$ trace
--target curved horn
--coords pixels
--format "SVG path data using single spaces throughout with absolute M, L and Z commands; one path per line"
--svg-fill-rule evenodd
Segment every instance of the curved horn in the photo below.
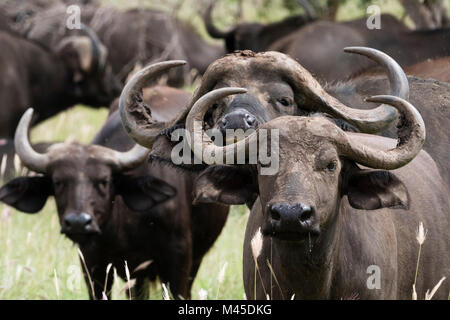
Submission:
M 235 158 L 235 156 L 241 152 L 245 152 L 246 157 L 248 154 L 248 145 L 251 140 L 256 138 L 256 134 L 253 133 L 244 139 L 232 144 L 221 147 L 215 145 L 213 141 L 204 133 L 203 126 L 203 119 L 206 112 L 211 105 L 218 100 L 230 95 L 246 93 L 247 89 L 239 88 L 229 87 L 214 90 L 206 94 L 196 101 L 189 113 L 186 120 L 186 128 L 190 134 L 190 136 L 187 141 L 194 155 L 205 163 L 210 165 L 217 164 L 226 164 L 226 159 Z
M 101 155 L 102 154 L 107 158 L 106 161 L 114 165 L 116 170 L 120 171 L 124 171 L 134 169 L 143 162 L 144 162 L 148 155 L 150 150 L 137 144 L 132 148 L 128 151 L 124 152 L 117 151 L 106 147 L 96 145 L 95 148 L 99 150 Z
M 138 144 L 151 149 L 155 138 L 164 129 L 171 125 L 165 122 L 157 122 L 152 119 L 151 111 L 143 100 L 142 88 L 153 78 L 156 78 L 169 69 L 178 66 L 186 64 L 186 61 L 177 60 L 172 61 L 167 61 L 153 64 L 146 67 L 137 73 L 128 81 L 121 94 L 119 102 L 119 110 L 123 125 L 126 131 Z
M 344 52 L 357 54 L 362 55 L 374 61 L 382 67 L 387 74 L 389 81 L 391 91 L 390 95 L 396 96 L 406 100 L 410 99 L 409 98 L 409 85 L 407 77 L 400 65 L 392 58 L 388 55 L 378 50 L 372 48 L 364 47 L 344 47 Z
M 401 115 L 398 127 L 398 142 L 396 148 L 386 151 L 382 151 L 365 146 L 355 142 L 347 134 L 348 140 L 342 147 L 342 154 L 361 164 L 372 168 L 390 170 L 396 169 L 405 165 L 411 161 L 421 150 L 425 141 L 426 134 L 425 127 L 422 117 L 415 107 L 405 100 L 398 97 L 386 95 L 379 95 L 367 99 L 368 102 L 372 102 L 388 104 L 393 106 L 399 111 Z
M 94 65 L 100 68 L 102 68 L 106 62 L 101 52 L 103 46 L 101 42 L 95 32 L 89 27 L 83 23 L 81 23 L 81 30 L 83 30 L 89 38 L 91 40 L 92 46 L 92 53 L 93 61 L 95 62 Z
M 397 119 L 398 114 L 394 108 L 383 104 L 373 109 L 368 110 L 358 109 L 348 107 L 335 98 L 328 94 L 314 78 L 302 67 L 298 65 L 293 72 L 289 70 L 284 71 L 290 74 L 294 85 L 300 89 L 302 93 L 309 97 L 311 103 L 320 111 L 330 114 L 335 117 L 342 119 L 357 127 L 361 132 L 370 133 L 375 133 L 383 131 L 391 126 L 393 122 Z M 392 58 L 378 50 L 364 47 L 353 47 L 344 49 L 347 51 L 362 54 L 379 63 L 385 68 L 389 76 L 392 95 L 399 95 L 403 98 L 407 98 L 409 91 L 409 86 L 406 76 L 401 68 Z
M 23 164 L 33 171 L 42 173 L 46 173 L 47 169 L 47 166 L 49 162 L 49 158 L 47 154 L 41 154 L 36 152 L 32 147 L 29 141 L 28 137 L 28 133 L 29 127 L 33 114 L 34 110 L 30 107 L 23 115 L 18 125 L 15 133 L 14 142 L 16 152 Z
M 214 24 L 212 20 L 212 12 L 214 8 L 215 2 L 215 0 L 211 0 L 208 5 L 203 16 L 204 23 L 207 31 L 210 36 L 214 38 L 221 39 L 225 38 L 229 35 L 230 31 L 222 31 L 217 28 Z

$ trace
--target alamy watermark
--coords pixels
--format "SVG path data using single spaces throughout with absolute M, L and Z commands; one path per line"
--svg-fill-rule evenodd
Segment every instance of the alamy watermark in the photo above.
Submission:
M 66 20 L 66 27 L 70 30 L 79 29 L 77 30 L 81 29 L 81 8 L 77 5 L 71 5 L 67 7 L 66 12 L 68 16 Z
M 367 18 L 366 25 L 369 30 L 380 29 L 381 29 L 381 8 L 377 5 L 369 5 L 367 9 L 367 14 L 371 15 Z
M 381 289 L 381 270 L 379 266 L 375 265 L 369 265 L 366 271 L 370 276 L 367 279 L 366 284 L 368 289 L 371 290 L 377 289 Z
M 245 131 L 241 129 L 232 130 L 227 128 L 224 136 L 221 130 L 213 129 L 209 129 L 204 132 L 200 141 L 196 141 L 194 136 L 193 138 L 188 130 L 180 128 L 173 131 L 171 141 L 181 141 L 172 148 L 171 159 L 175 165 L 188 164 L 199 164 L 203 163 L 219 165 L 232 165 L 245 164 L 260 165 L 260 175 L 273 175 L 277 173 L 279 169 L 279 129 L 250 129 Z M 204 149 L 201 142 L 213 140 L 217 146 L 233 143 L 243 140 L 253 135 L 253 139 L 248 139 L 247 148 L 231 148 L 224 156 L 223 148 L 219 148 L 213 153 L 207 151 L 210 149 Z M 191 149 L 189 146 L 188 141 L 192 140 L 193 151 L 196 156 L 192 160 L 191 153 Z M 201 128 L 202 126 L 200 122 L 194 124 L 194 128 Z

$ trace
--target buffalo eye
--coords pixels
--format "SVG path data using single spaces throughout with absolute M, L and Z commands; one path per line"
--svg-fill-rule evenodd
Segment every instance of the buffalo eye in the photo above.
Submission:
M 54 182 L 53 180 L 54 190 L 57 194 L 58 193 L 62 191 L 64 189 L 65 183 L 63 180 L 55 180 Z
M 325 168 L 326 171 L 330 172 L 334 172 L 336 170 L 337 166 L 337 162 L 333 160 L 334 161 L 329 162 Z
M 106 190 L 109 182 L 108 179 L 104 178 L 105 179 L 99 179 L 95 181 L 96 186 L 101 190 L 104 191 Z
M 282 98 L 278 100 L 279 103 L 284 106 L 287 107 L 291 105 L 291 103 L 290 99 L 286 98 Z

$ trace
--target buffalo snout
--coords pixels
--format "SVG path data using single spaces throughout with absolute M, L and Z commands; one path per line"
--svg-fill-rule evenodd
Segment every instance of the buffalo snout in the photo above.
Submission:
M 276 237 L 296 240 L 300 240 L 308 236 L 318 236 L 321 231 L 317 222 L 316 215 L 314 207 L 301 203 L 290 204 L 282 202 L 270 205 L 268 214 L 269 226 L 270 231 L 266 230 L 270 234 Z
M 243 109 L 239 109 L 227 114 L 223 116 L 219 123 L 220 128 L 224 134 L 226 129 L 234 129 L 232 130 L 241 129 L 246 130 L 251 129 L 255 129 L 258 127 L 259 123 L 255 116 Z
M 64 218 L 64 223 L 62 232 L 66 234 L 86 234 L 99 233 L 99 230 L 94 221 L 91 215 L 87 213 L 67 213 Z

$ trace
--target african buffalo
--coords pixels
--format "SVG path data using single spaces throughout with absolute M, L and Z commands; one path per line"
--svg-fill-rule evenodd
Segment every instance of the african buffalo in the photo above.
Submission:
M 120 11 L 111 7 L 92 5 L 81 6 L 81 21 L 93 29 L 110 52 L 110 59 L 114 73 L 123 83 L 137 63 L 146 64 L 150 62 L 162 61 L 170 59 L 185 59 L 188 63 L 187 67 L 172 70 L 168 75 L 167 83 L 172 86 L 180 87 L 185 83 L 191 69 L 195 69 L 202 75 L 209 64 L 224 54 L 224 50 L 219 46 L 207 43 L 202 38 L 191 26 L 177 19 L 162 11 L 145 8 L 139 8 Z M 51 45 L 59 41 L 61 36 L 67 32 L 66 21 L 68 16 L 66 12 L 67 6 L 59 4 L 39 12 L 31 19 L 29 24 L 21 31 L 29 38 Z
M 130 91 L 120 110 L 124 126 L 131 137 L 138 143 L 152 149 L 151 157 L 171 162 L 171 153 L 176 142 L 172 139 L 172 130 L 184 125 L 186 117 L 193 103 L 206 93 L 216 88 L 231 86 L 247 87 L 248 93 L 232 98 L 228 97 L 212 106 L 205 117 L 205 121 L 208 127 L 222 131 L 240 129 L 253 129 L 270 120 L 283 115 L 309 115 L 319 112 L 334 117 L 335 121 L 345 128 L 350 129 L 355 127 L 368 132 L 377 132 L 389 127 L 397 118 L 397 113 L 391 107 L 382 105 L 373 112 L 351 109 L 332 96 L 326 93 L 317 81 L 295 61 L 283 54 L 275 52 L 257 53 L 243 51 L 228 55 L 211 64 L 204 76 L 191 101 L 181 113 L 172 121 L 161 122 L 153 118 L 146 106 L 141 103 L 142 94 L 139 89 L 147 82 L 146 72 L 147 68 L 134 76 L 135 82 L 123 91 Z M 390 93 L 402 97 L 408 97 L 408 86 L 406 77 L 400 67 L 391 59 L 380 52 L 365 48 L 352 48 L 348 51 L 364 54 L 381 64 L 389 76 L 391 86 Z M 136 83 L 141 85 L 131 90 Z
M 13 32 L 0 32 L 0 45 L 2 49 L 0 53 L 0 66 L 3 76 L 0 82 L 0 100 L 3 104 L 0 110 L 0 137 L 6 141 L 0 148 L 0 152 L 8 156 L 6 171 L 8 178 L 12 173 L 13 147 L 11 141 L 14 135 L 14 131 L 22 113 L 32 105 L 37 111 L 35 119 L 38 123 L 75 104 L 82 103 L 95 107 L 108 106 L 111 102 L 120 92 L 120 84 L 111 72 L 111 68 L 107 60 L 107 51 L 90 28 L 84 27 L 83 33 L 65 36 L 54 48 L 50 49 L 40 44 L 25 39 Z
M 368 111 L 355 111 L 351 109 L 370 109 L 377 106 L 372 103 L 365 102 L 365 97 L 372 95 L 389 93 L 411 101 L 423 115 L 429 134 L 424 148 L 436 161 L 444 179 L 450 187 L 450 163 L 448 159 L 448 151 L 450 147 L 450 139 L 446 130 L 450 117 L 450 109 L 445 106 L 450 105 L 450 84 L 436 81 L 411 77 L 407 78 L 400 66 L 391 58 L 379 51 L 368 48 L 347 48 L 346 51 L 367 56 L 382 66 L 382 72 L 377 69 L 375 73 L 371 69 L 334 84 L 328 84 L 323 87 L 303 68 L 296 62 L 284 54 L 275 52 L 257 53 L 245 51 L 228 55 L 211 64 L 193 98 L 182 114 L 177 117 L 177 121 L 168 125 L 177 127 L 184 124 L 190 106 L 204 94 L 216 88 L 227 86 L 237 86 L 247 88 L 247 93 L 233 98 L 228 97 L 214 104 L 205 116 L 205 121 L 208 127 L 218 129 L 225 133 L 227 129 L 253 129 L 270 120 L 283 115 L 309 115 L 320 112 L 333 117 L 335 122 L 347 130 L 368 132 L 367 122 L 372 122 L 369 132 L 380 132 L 389 137 L 395 138 L 396 134 L 394 130 L 386 130 L 398 117 L 391 107 L 382 107 L 372 114 Z M 131 128 L 130 135 L 137 138 L 138 143 L 146 144 L 147 138 L 138 136 L 148 127 L 145 122 L 136 124 L 136 115 L 124 117 L 124 125 Z M 159 140 L 151 154 L 159 159 L 169 159 L 174 143 L 169 133 L 166 141 Z M 363 112 L 356 123 L 344 113 Z M 124 116 L 129 113 L 123 109 Z M 149 117 L 149 123 L 155 122 Z M 171 129 L 164 132 L 171 133 Z M 337 109 L 346 110 L 342 112 Z
M 32 41 L 26 40 L 13 33 L 5 32 L 0 32 L 0 45 L 2 49 L 0 53 L 0 69 L 3 75 L 0 85 L 0 99 L 4 105 L 1 110 L 0 131 L 0 137 L 12 138 L 21 113 L 32 105 L 37 111 L 37 120 L 42 121 L 56 114 L 62 110 L 78 103 L 83 103 L 94 107 L 107 106 L 120 92 L 120 85 L 112 74 L 107 59 L 107 51 L 91 30 L 85 28 L 85 35 L 74 35 L 63 38 L 55 49 L 51 50 Z
M 450 29 L 425 30 L 411 31 L 399 20 L 387 13 L 380 16 L 380 28 L 368 29 L 367 24 L 367 18 L 339 22 L 312 20 L 302 16 L 289 18 L 283 21 L 271 24 L 245 23 L 236 26 L 227 31 L 222 31 L 216 28 L 212 22 L 211 14 L 212 8 L 212 3 L 206 11 L 204 17 L 205 25 L 211 36 L 224 39 L 227 52 L 250 49 L 256 52 L 267 51 L 278 51 L 288 54 L 297 60 L 320 81 L 331 82 L 346 78 L 356 72 L 373 65 L 366 59 L 350 57 L 342 52 L 342 48 L 350 46 L 365 46 L 380 50 L 391 56 L 403 67 L 409 66 L 427 59 L 450 55 Z
M 258 197 L 249 217 L 244 244 L 244 284 L 247 297 L 251 299 L 291 299 L 341 299 L 355 296 L 362 299 L 410 299 L 415 278 L 418 245 L 415 240 L 417 227 L 422 221 L 428 231 L 416 285 L 419 295 L 434 287 L 443 276 L 448 277 L 450 259 L 447 254 L 450 249 L 450 202 L 449 191 L 430 156 L 421 150 L 425 139 L 425 125 L 418 111 L 405 100 L 392 96 L 374 96 L 369 101 L 393 105 L 401 113 L 401 122 L 398 127 L 398 142 L 387 138 L 343 131 L 330 121 L 321 117 L 280 117 L 263 125 L 255 132 L 239 142 L 223 147 L 218 146 L 203 132 L 203 117 L 212 104 L 227 95 L 246 92 L 239 88 L 223 88 L 208 93 L 195 103 L 186 119 L 186 126 L 193 139 L 188 141 L 194 153 L 201 159 L 206 154 L 222 155 L 197 179 L 196 198 L 229 204 L 247 203 L 249 194 L 256 193 Z M 280 170 L 271 175 L 262 175 L 263 163 L 228 166 L 216 165 L 228 159 L 228 155 L 245 154 L 248 159 L 252 144 L 261 139 L 257 132 L 266 129 L 273 143 L 268 143 L 268 153 L 276 146 Z M 446 281 L 434 296 L 439 299 L 447 299 L 450 286 Z M 375 269 L 379 270 L 379 286 L 374 287 L 369 280 Z
M 237 50 L 251 50 L 255 52 L 272 51 L 277 51 L 289 54 L 296 59 L 319 80 L 330 81 L 345 78 L 356 71 L 370 65 L 368 60 L 353 58 L 343 55 L 342 48 L 350 46 L 365 46 L 383 50 L 377 45 L 387 38 L 395 37 L 401 32 L 405 32 L 409 30 L 404 24 L 393 16 L 388 14 L 383 14 L 379 17 L 382 22 L 382 28 L 369 30 L 366 24 L 368 18 L 362 18 L 349 21 L 339 22 L 324 21 L 313 19 L 308 15 L 288 17 L 284 20 L 270 24 L 252 23 L 241 23 L 225 31 L 219 30 L 212 21 L 212 11 L 215 3 L 213 0 L 204 13 L 204 23 L 207 30 L 212 37 L 224 40 L 226 50 L 229 54 Z
M 0 201 L 27 213 L 36 213 L 41 210 L 49 196 L 54 196 L 61 226 L 61 232 L 78 245 L 84 257 L 89 275 L 83 270 L 91 299 L 101 299 L 103 290 L 108 297 L 113 281 L 113 272 L 107 274 L 108 264 L 112 264 L 122 279 L 127 280 L 125 263 L 136 282 L 132 290 L 132 298 L 148 299 L 148 280 L 154 281 L 157 277 L 168 286 L 175 298 L 189 298 L 191 287 L 203 257 L 220 233 L 228 215 L 228 207 L 221 205 L 192 205 L 192 178 L 188 175 L 180 175 L 174 168 L 146 162 L 148 150 L 134 143 L 124 132 L 117 112 L 113 113 L 91 144 L 86 146 L 75 143 L 62 143 L 53 145 L 44 153 L 38 153 L 31 147 L 27 137 L 32 110 L 28 110 L 21 119 L 15 138 L 17 153 L 25 166 L 44 175 L 32 177 L 18 177 L 0 188 Z
M 365 46 L 380 50 L 391 56 L 403 67 L 409 66 L 427 59 L 450 55 L 450 29 L 443 29 L 420 31 L 403 30 L 399 28 L 392 28 L 391 23 L 385 24 L 386 18 L 381 16 L 381 30 L 369 30 L 365 25 L 366 20 L 362 19 L 359 23 L 319 21 L 310 24 L 273 44 L 269 49 L 286 53 L 297 59 L 300 63 L 320 80 L 330 82 L 347 77 L 354 73 L 370 66 L 366 61 L 352 59 L 342 54 L 342 48 L 348 46 Z

